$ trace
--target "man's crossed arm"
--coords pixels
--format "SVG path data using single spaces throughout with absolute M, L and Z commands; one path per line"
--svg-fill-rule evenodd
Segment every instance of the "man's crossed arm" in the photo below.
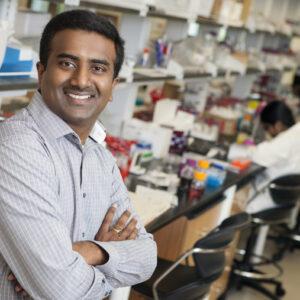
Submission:
M 117 205 L 113 204 L 107 212 L 103 222 L 100 227 L 95 237 L 95 241 L 100 241 L 105 242 L 114 241 L 135 240 L 138 234 L 137 222 L 137 218 L 133 218 L 126 224 L 131 215 L 131 211 L 126 210 L 117 221 L 113 228 L 121 230 L 119 234 L 115 229 L 110 229 L 111 227 L 113 218 L 117 210 Z M 77 252 L 83 257 L 87 264 L 92 265 L 103 265 L 108 261 L 109 257 L 106 251 L 100 247 L 96 244 L 90 241 L 81 241 L 72 243 L 72 247 L 73 251 Z M 15 281 L 15 289 L 16 293 L 22 293 L 23 296 L 29 296 L 19 283 L 12 272 L 7 276 L 9 281 Z

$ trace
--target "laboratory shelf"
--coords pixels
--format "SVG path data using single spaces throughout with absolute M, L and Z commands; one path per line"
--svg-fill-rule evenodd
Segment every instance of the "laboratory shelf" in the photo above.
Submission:
M 36 78 L 28 77 L 0 77 L 0 91 L 4 91 L 23 90 L 32 90 L 37 88 L 38 86 L 38 81 Z
M 0 77 L 0 91 L 21 90 L 23 89 L 30 90 L 36 89 L 38 85 L 38 81 L 36 78 L 26 77 Z M 140 74 L 134 74 L 132 81 L 125 78 L 120 78 L 120 83 L 131 84 L 147 85 L 156 82 L 163 82 L 169 80 L 177 80 L 176 76 L 168 75 L 157 76 L 153 77 Z M 201 80 L 204 78 L 213 78 L 212 74 L 207 72 L 203 72 L 199 70 L 191 72 L 189 71 L 184 73 L 183 81 L 187 80 Z M 248 68 L 245 75 L 260 75 L 264 73 L 271 71 L 275 71 L 280 72 L 293 70 L 290 68 L 284 68 L 284 70 L 274 69 L 268 69 L 264 72 L 256 68 Z M 217 73 L 217 78 L 225 77 L 227 72 L 223 69 L 219 69 Z M 231 71 L 229 75 L 232 76 L 242 76 L 239 72 Z

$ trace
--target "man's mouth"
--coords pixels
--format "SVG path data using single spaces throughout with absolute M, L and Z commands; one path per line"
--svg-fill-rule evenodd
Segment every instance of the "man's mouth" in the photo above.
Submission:
M 92 94 L 76 94 L 68 92 L 65 92 L 65 96 L 66 95 L 74 99 L 79 100 L 86 100 L 94 97 L 94 95 Z

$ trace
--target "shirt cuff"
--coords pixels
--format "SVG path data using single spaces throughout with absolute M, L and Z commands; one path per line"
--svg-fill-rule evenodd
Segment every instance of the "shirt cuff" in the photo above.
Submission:
M 103 275 L 103 274 L 98 271 L 97 270 L 96 268 L 92 266 L 92 267 L 94 274 L 94 281 L 91 287 L 89 292 L 87 293 L 83 299 L 84 300 L 92 300 L 101 298 L 109 296 L 112 292 L 112 287 Z
M 113 247 L 112 242 L 104 242 L 94 241 L 94 240 L 90 242 L 92 242 L 96 244 L 107 252 L 109 256 L 109 257 L 108 261 L 105 264 L 96 266 L 96 268 L 100 270 L 102 272 L 107 276 L 110 277 L 114 277 L 116 270 L 117 272 L 117 267 L 120 261 L 120 256 L 118 252 L 114 246 Z

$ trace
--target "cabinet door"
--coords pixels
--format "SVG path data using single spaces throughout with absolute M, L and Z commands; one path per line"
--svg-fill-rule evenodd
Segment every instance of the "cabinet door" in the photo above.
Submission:
M 222 206 L 222 202 L 221 202 L 197 217 L 196 218 L 187 220 L 186 223 L 184 234 L 180 248 L 179 255 L 183 254 L 186 251 L 192 248 L 197 240 L 202 238 L 215 227 L 216 227 L 218 222 L 220 213 Z M 192 259 L 189 260 L 190 265 L 194 265 Z
M 174 261 L 181 255 L 186 251 L 193 247 L 195 242 L 199 239 L 203 237 L 216 226 L 219 218 L 220 212 L 222 205 L 219 203 L 194 219 L 188 219 L 184 216 L 176 220 L 154 233 L 154 238 L 157 244 L 158 250 L 158 257 Z
M 184 216 L 177 219 L 171 223 L 154 233 L 154 240 L 156 241 L 158 250 L 158 257 L 174 261 L 180 256 L 181 252 L 180 252 L 183 239 L 185 235 L 185 231 L 187 220 Z

